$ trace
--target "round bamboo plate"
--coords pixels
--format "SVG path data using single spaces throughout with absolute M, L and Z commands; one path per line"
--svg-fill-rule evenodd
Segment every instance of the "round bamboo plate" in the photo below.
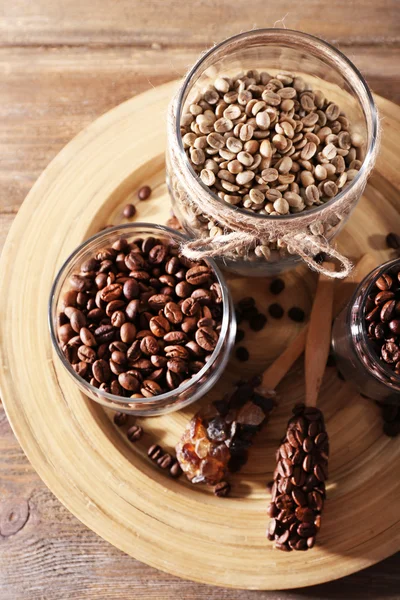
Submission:
M 146 438 L 133 447 L 102 407 L 81 396 L 53 354 L 47 324 L 47 302 L 52 281 L 63 260 L 80 242 L 107 224 L 121 222 L 121 208 L 134 198 L 139 185 L 148 184 L 154 189 L 151 199 L 138 204 L 137 220 L 165 223 L 170 213 L 164 168 L 166 106 L 176 83 L 172 82 L 137 97 L 108 112 L 79 135 L 54 159 L 30 192 L 11 229 L 1 261 L 0 344 L 2 398 L 13 429 L 32 464 L 49 487 L 71 512 L 105 539 L 137 559 L 181 577 L 215 585 L 253 589 L 276 589 L 300 587 L 324 582 L 355 572 L 400 550 L 400 442 L 383 436 L 378 407 L 357 395 L 338 378 L 335 368 L 327 370 L 320 396 L 331 440 L 330 476 L 327 502 L 317 546 L 311 552 L 285 554 L 274 550 L 265 537 L 268 497 L 265 486 L 274 469 L 274 451 L 284 431 L 292 404 L 304 397 L 304 381 L 301 360 L 280 387 L 281 402 L 260 436 L 243 471 L 233 477 L 232 498 L 215 498 L 211 490 L 170 479 L 146 458 L 146 446 L 156 440 L 171 450 L 196 405 L 176 414 L 145 420 Z M 400 133 L 400 108 L 377 96 L 384 127 L 383 143 L 377 167 L 361 202 L 338 240 L 343 250 L 354 259 L 369 251 L 379 264 L 391 256 L 385 245 L 385 233 L 399 228 L 400 158 L 397 150 Z M 271 319 L 260 335 L 246 330 L 246 343 L 252 359 L 243 365 L 232 359 L 224 377 L 207 399 L 219 397 L 236 378 L 261 371 L 282 350 L 300 327 L 285 317 L 278 322 Z M 316 282 L 315 275 L 303 267 L 284 275 L 287 290 L 278 298 L 286 310 L 294 303 L 309 311 Z M 250 287 L 261 311 L 276 299 L 269 295 L 267 280 L 247 280 L 229 276 L 230 284 L 236 299 L 247 294 Z

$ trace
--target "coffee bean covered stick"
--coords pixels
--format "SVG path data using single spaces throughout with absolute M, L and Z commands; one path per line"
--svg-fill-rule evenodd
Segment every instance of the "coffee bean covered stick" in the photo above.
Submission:
M 322 413 L 316 406 L 319 391 L 329 352 L 333 304 L 333 281 L 321 273 L 319 280 L 308 327 L 305 354 L 306 403 L 297 405 L 293 409 L 293 416 L 289 421 L 286 434 L 277 452 L 277 466 L 274 473 L 274 482 L 271 492 L 271 501 L 268 511 L 271 520 L 267 534 L 268 539 L 273 540 L 276 548 L 284 551 L 305 550 L 314 547 L 316 535 L 320 527 L 321 513 L 325 498 L 325 481 L 328 475 L 327 468 L 328 464 L 329 444 Z

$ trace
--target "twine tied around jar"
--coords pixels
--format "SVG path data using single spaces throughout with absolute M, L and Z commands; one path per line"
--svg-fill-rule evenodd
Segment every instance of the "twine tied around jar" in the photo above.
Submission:
M 182 245 L 182 254 L 188 258 L 195 260 L 218 257 L 235 258 L 246 253 L 254 248 L 255 242 L 262 244 L 279 243 L 287 248 L 288 253 L 297 255 L 312 269 L 333 278 L 346 278 L 353 268 L 352 262 L 333 247 L 325 237 L 311 233 L 310 227 L 318 222 L 327 223 L 345 220 L 364 191 L 369 176 L 375 163 L 379 148 L 380 130 L 379 119 L 377 123 L 375 143 L 371 152 L 368 163 L 364 162 L 358 175 L 338 198 L 333 199 L 315 210 L 305 211 L 289 217 L 273 216 L 255 216 L 248 211 L 230 205 L 207 191 L 201 181 L 189 167 L 188 160 L 179 143 L 176 119 L 180 93 L 180 88 L 169 105 L 167 122 L 168 132 L 168 145 L 167 160 L 177 182 L 179 200 L 192 215 L 194 222 L 197 214 L 217 222 L 223 233 L 219 235 L 202 237 L 188 241 Z M 330 271 L 313 259 L 320 253 L 326 253 L 326 261 L 336 261 L 340 266 L 339 270 Z

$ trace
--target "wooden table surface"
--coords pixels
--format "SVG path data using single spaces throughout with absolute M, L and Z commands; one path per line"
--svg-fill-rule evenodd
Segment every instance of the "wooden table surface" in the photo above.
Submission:
M 315 34 L 337 45 L 359 67 L 373 90 L 400 104 L 400 2 L 396 0 L 305 0 L 301 2 L 262 0 L 201 0 L 185 2 L 177 0 L 67 0 L 1 0 L 0 8 L 0 247 L 25 196 L 43 169 L 67 142 L 94 119 L 117 104 L 147 89 L 182 75 L 204 49 L 232 34 L 258 27 L 286 26 Z M 254 592 L 225 590 L 184 581 L 142 564 L 117 550 L 85 527 L 65 509 L 41 481 L 23 454 L 0 405 L 0 594 L 2 600 L 75 598 L 82 599 L 197 599 L 256 600 L 400 598 L 400 554 L 348 578 L 321 586 L 290 592 Z

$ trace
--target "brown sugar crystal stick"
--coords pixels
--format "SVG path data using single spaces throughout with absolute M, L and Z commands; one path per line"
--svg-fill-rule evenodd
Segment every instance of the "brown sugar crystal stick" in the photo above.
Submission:
M 309 323 L 305 351 L 305 369 L 306 393 L 305 404 L 296 405 L 293 409 L 293 415 L 289 421 L 286 433 L 277 452 L 277 466 L 274 473 L 274 481 L 268 513 L 271 518 L 267 534 L 268 539 L 275 542 L 275 547 L 283 551 L 306 550 L 314 546 L 317 533 L 320 527 L 322 511 L 326 495 L 325 484 L 328 474 L 329 441 L 325 426 L 323 414 L 316 404 L 329 352 L 333 306 L 334 281 L 324 275 L 320 275 Z
M 246 381 L 239 382 L 233 392 L 222 399 L 213 403 L 197 413 L 188 424 L 176 448 L 176 456 L 181 468 L 192 483 L 204 483 L 215 485 L 223 481 L 229 472 L 235 472 L 246 462 L 248 450 L 255 435 L 267 421 L 275 404 L 275 389 L 288 372 L 293 364 L 302 355 L 305 345 L 306 327 L 294 339 L 287 348 L 266 370 L 262 376 Z

